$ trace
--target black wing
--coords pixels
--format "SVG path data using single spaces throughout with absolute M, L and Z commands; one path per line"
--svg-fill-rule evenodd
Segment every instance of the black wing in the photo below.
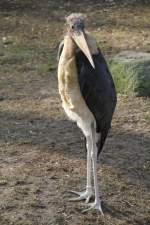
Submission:
M 81 91 L 81 92 L 86 103 L 90 110 L 93 114 L 96 120 L 97 128 L 97 132 L 101 133 L 101 138 L 98 144 L 98 155 L 102 149 L 110 127 L 111 127 L 111 122 L 114 111 L 116 104 L 117 99 L 116 98 L 116 92 L 113 80 L 108 68 L 107 64 L 101 52 L 97 54 L 93 55 L 94 65 L 95 63 L 95 69 L 93 69 L 86 56 L 80 51 L 76 54 L 76 61 L 78 73 L 78 78 Z

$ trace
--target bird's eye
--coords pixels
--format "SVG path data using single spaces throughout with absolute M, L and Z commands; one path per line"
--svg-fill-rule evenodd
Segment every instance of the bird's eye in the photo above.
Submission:
M 72 25 L 71 28 L 74 29 L 74 25 Z

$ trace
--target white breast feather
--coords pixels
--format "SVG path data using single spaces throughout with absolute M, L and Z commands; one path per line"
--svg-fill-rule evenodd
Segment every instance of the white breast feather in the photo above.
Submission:
M 93 115 L 87 106 L 82 96 L 79 85 L 78 81 L 75 57 L 70 58 L 72 59 L 67 60 L 63 59 L 63 53 L 60 58 L 58 69 L 58 83 L 59 91 L 61 98 L 62 102 L 62 106 L 64 109 L 68 117 L 72 120 L 76 122 L 77 122 L 78 128 L 79 126 L 85 135 L 89 135 L 89 134 L 91 130 L 91 124 L 96 121 L 95 120 Z

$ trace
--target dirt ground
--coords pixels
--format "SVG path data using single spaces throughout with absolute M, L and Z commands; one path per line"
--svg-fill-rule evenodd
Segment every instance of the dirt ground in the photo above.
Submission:
M 56 58 L 57 46 L 63 34 L 64 16 L 72 11 L 72 7 L 77 11 L 82 11 L 90 16 L 89 30 L 95 35 L 102 50 L 107 58 L 123 49 L 135 49 L 150 52 L 150 20 L 149 7 L 135 7 L 119 6 L 105 7 L 97 3 L 78 3 L 70 5 L 68 1 L 46 1 L 19 1 L 8 1 L 0 3 L 0 134 L 0 225 L 106 225 L 150 225 L 150 173 L 150 99 L 123 96 L 118 94 L 118 104 L 113 120 L 112 127 L 98 165 L 98 176 L 103 205 L 104 217 L 95 211 L 82 214 L 81 210 L 87 207 L 84 202 L 68 202 L 70 195 L 66 190 L 84 190 L 86 182 L 86 154 L 82 134 L 75 124 L 67 120 L 61 106 L 60 99 L 58 95 L 56 70 L 57 66 Z

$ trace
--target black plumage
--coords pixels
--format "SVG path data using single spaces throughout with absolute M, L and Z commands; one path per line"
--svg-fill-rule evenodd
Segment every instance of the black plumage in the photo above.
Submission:
M 101 151 L 105 142 L 108 132 L 111 126 L 111 122 L 112 118 L 115 108 L 117 99 L 116 96 L 116 92 L 113 80 L 108 68 L 107 64 L 102 54 L 99 49 L 99 54 L 92 55 L 95 66 L 95 69 L 93 68 L 87 58 L 82 51 L 78 51 L 76 54 L 76 60 L 78 75 L 78 79 L 82 95 L 88 107 L 93 114 L 95 118 L 97 127 L 96 131 L 101 134 L 101 137 L 98 143 L 97 142 L 98 148 L 98 156 Z
M 94 116 L 96 121 L 96 131 L 100 134 L 100 138 L 97 144 L 98 148 L 98 155 L 99 155 L 102 149 L 106 139 L 109 130 L 111 126 L 112 117 L 114 112 L 117 100 L 116 96 L 116 92 L 113 80 L 111 74 L 109 70 L 106 62 L 100 50 L 97 54 L 92 55 L 95 67 L 95 69 L 92 67 L 89 61 L 82 51 L 78 50 L 76 53 L 76 60 L 78 79 L 81 92 L 82 95 L 88 107 Z M 58 54 L 58 58 L 60 58 L 61 53 L 63 49 L 63 42 L 61 42 L 59 47 Z

